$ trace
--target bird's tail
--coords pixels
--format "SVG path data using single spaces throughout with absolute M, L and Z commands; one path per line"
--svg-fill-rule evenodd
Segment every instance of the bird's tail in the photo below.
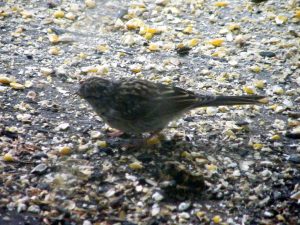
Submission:
M 204 102 L 206 103 L 201 106 L 221 106 L 238 105 L 257 104 L 266 104 L 268 101 L 266 97 L 265 96 L 251 95 L 245 95 L 243 96 L 216 96 L 216 98 L 210 101 Z

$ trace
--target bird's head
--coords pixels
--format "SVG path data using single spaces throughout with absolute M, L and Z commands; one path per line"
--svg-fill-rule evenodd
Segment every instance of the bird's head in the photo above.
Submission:
M 78 90 L 77 93 L 79 96 L 87 100 L 95 98 L 99 98 L 107 96 L 110 94 L 112 87 L 112 81 L 98 77 L 92 77 L 80 82 L 80 85 Z

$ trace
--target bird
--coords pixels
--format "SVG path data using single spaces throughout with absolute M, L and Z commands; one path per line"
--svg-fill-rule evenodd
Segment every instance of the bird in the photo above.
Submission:
M 173 120 L 181 116 L 188 111 L 199 107 L 240 105 L 265 103 L 265 96 L 253 95 L 231 96 L 217 96 L 209 94 L 201 94 L 178 87 L 141 79 L 130 79 L 112 80 L 99 77 L 91 77 L 80 83 L 77 93 L 80 97 L 84 99 L 91 105 L 94 110 L 109 126 L 118 130 L 124 133 L 135 134 L 149 133 L 156 134 L 162 130 Z

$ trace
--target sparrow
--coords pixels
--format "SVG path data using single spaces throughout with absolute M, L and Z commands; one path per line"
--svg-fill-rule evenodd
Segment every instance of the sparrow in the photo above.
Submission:
M 108 125 L 125 133 L 139 134 L 146 133 L 158 133 L 167 126 L 169 122 L 181 116 L 188 111 L 199 107 L 216 106 L 222 106 L 254 104 L 265 103 L 265 97 L 256 95 L 232 96 L 226 96 L 204 95 L 177 87 L 149 81 L 137 79 L 125 79 L 115 81 L 98 77 L 91 77 L 81 83 L 77 93 L 90 104 L 95 111 Z

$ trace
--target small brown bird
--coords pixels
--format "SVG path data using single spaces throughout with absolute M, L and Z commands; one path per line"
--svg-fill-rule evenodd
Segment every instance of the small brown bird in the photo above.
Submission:
M 265 96 L 248 95 L 250 96 L 225 96 L 203 95 L 177 87 L 152 82 L 145 80 L 140 80 L 136 79 L 113 81 L 97 77 L 92 77 L 81 83 L 78 94 L 87 101 L 104 121 L 112 127 L 127 133 L 140 134 L 146 132 L 156 133 L 165 128 L 169 122 L 190 110 L 198 107 L 211 106 L 234 105 L 257 104 L 264 103 Z

